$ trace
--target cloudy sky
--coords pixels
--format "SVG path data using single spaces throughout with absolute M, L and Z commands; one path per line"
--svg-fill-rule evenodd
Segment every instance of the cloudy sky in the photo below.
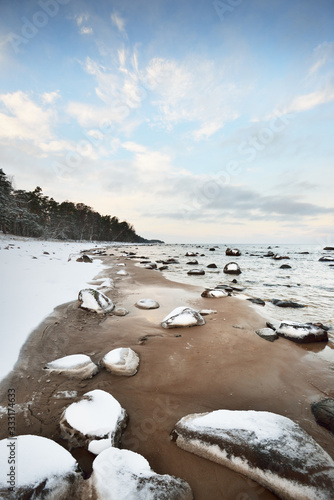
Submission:
M 114 215 L 133 224 L 138 234 L 171 242 L 271 242 L 334 243 L 334 172 L 333 114 L 334 110 L 334 4 L 331 0 L 73 0 L 0 0 L 0 168 L 13 177 L 16 188 L 30 190 L 40 185 L 46 195 L 61 201 L 83 202 L 104 214 Z

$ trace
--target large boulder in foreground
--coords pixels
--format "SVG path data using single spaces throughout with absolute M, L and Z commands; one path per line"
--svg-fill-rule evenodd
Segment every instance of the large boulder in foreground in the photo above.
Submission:
M 58 374 L 62 374 L 72 378 L 87 379 L 93 377 L 98 371 L 98 366 L 93 362 L 89 356 L 82 354 L 75 354 L 56 359 L 46 364 L 44 368 L 49 371 Z
M 327 428 L 334 434 L 334 398 L 327 398 L 317 402 L 312 403 L 311 408 L 312 412 L 316 419 L 317 423 Z
M 75 497 L 81 477 L 77 470 L 77 463 L 71 454 L 61 446 L 52 440 L 37 435 L 21 435 L 12 440 L 8 438 L 0 441 L 0 491 L 0 498 L 14 500 L 21 498 L 53 500 L 55 499 L 64 500 Z M 11 463 L 7 462 L 10 458 L 15 460 Z
M 125 449 L 109 448 L 96 457 L 93 463 L 93 471 L 87 486 L 90 493 L 90 498 L 96 498 L 106 500 L 192 500 L 193 496 L 190 487 L 184 480 L 168 475 L 159 475 L 154 472 L 145 458 L 137 453 Z
M 286 500 L 332 500 L 334 496 L 334 462 L 328 454 L 307 434 L 296 423 L 285 417 L 270 412 L 217 410 L 210 413 L 194 414 L 184 417 L 176 424 L 173 435 L 178 446 L 185 450 L 228 467 L 237 472 L 245 475 L 258 482 L 273 492 L 280 498 Z
M 130 348 L 117 348 L 112 350 L 105 355 L 101 361 L 101 365 L 105 367 L 108 371 L 115 375 L 132 376 L 136 374 L 138 369 L 139 363 L 139 355 Z
M 205 324 L 205 320 L 202 317 L 197 310 L 189 307 L 179 307 L 174 309 L 171 313 L 164 318 L 161 324 L 162 328 L 174 328 L 181 327 L 200 326 Z
M 285 322 L 281 322 L 276 332 L 280 336 L 288 339 L 297 343 L 307 343 L 323 341 L 328 341 L 328 336 L 327 331 L 323 328 L 319 326 L 315 325 L 311 323 L 300 323 L 288 321 L 283 321 Z
M 82 289 L 78 295 L 79 307 L 83 309 L 101 314 L 111 312 L 115 307 L 112 301 L 105 295 L 101 292 L 90 288 L 86 289 Z
M 234 262 L 229 262 L 231 263 L 226 264 L 223 270 L 224 273 L 227 274 L 232 274 L 237 275 L 241 274 L 241 270 L 238 264 Z
M 126 412 L 112 395 L 102 390 L 97 389 L 89 392 L 83 395 L 78 402 L 73 403 L 66 408 L 61 417 L 60 423 L 61 437 L 69 442 L 70 449 L 73 447 L 85 447 L 94 454 L 98 454 L 103 450 L 109 447 L 118 445 L 121 437 L 122 431 L 125 427 L 127 422 L 127 416 Z

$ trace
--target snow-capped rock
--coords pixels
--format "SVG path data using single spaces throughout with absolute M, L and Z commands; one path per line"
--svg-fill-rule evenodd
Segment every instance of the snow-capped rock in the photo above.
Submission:
M 229 262 L 231 263 L 226 264 L 223 270 L 224 273 L 229 274 L 233 274 L 237 275 L 241 274 L 241 270 L 238 264 L 234 262 Z
M 203 316 L 206 315 L 214 314 L 217 314 L 217 310 L 207 309 L 203 309 L 198 312 Z
M 241 256 L 241 252 L 240 250 L 236 248 L 232 249 L 231 248 L 227 248 L 225 253 L 227 257 L 228 256 Z
M 20 498 L 46 499 L 47 500 L 75 498 L 77 488 L 82 477 L 77 471 L 77 463 L 70 453 L 61 446 L 50 439 L 35 435 L 21 435 L 12 439 L 8 438 L 0 441 L 0 499 L 16 500 Z
M 88 488 L 95 494 L 97 499 L 108 500 L 192 500 L 193 496 L 189 485 L 184 481 L 173 476 L 156 474 L 150 467 L 149 463 L 142 455 L 125 449 L 109 448 L 97 456 L 93 463 L 93 471 L 88 483 Z
M 195 259 L 192 260 L 186 263 L 188 265 L 197 265 L 199 264 L 197 260 Z
M 101 365 L 105 367 L 108 371 L 115 375 L 132 376 L 136 374 L 138 369 L 139 363 L 139 355 L 130 348 L 117 348 L 112 350 L 105 355 L 101 361 Z
M 143 309 L 155 309 L 160 307 L 159 303 L 156 301 L 152 299 L 140 299 L 140 300 L 136 302 L 135 306 L 138 308 Z
M 274 330 L 270 328 L 263 328 L 259 330 L 256 330 L 255 332 L 256 334 L 268 341 L 272 342 L 277 339 L 278 339 L 278 336 Z
M 330 256 L 324 256 L 320 258 L 319 261 L 320 262 L 334 262 L 334 257 Z
M 162 328 L 190 327 L 191 326 L 200 326 L 205 324 L 205 321 L 199 313 L 199 312 L 192 308 L 188 307 L 179 307 L 174 309 L 171 313 L 164 318 L 161 324 Z
M 280 498 L 284 500 L 331 500 L 334 496 L 334 462 L 328 454 L 307 434 L 296 423 L 285 417 L 273 413 L 258 411 L 240 411 L 218 410 L 210 413 L 194 414 L 182 418 L 176 425 L 173 434 L 177 444 L 181 448 L 228 467 L 253 479 L 272 491 Z
M 212 289 L 206 289 L 206 290 L 202 292 L 201 296 L 205 298 L 220 298 L 229 296 L 229 293 L 224 290 Z
M 76 259 L 76 262 L 93 263 L 93 259 L 91 259 L 88 255 L 84 254 L 82 255 Z
M 122 431 L 125 427 L 127 422 L 127 416 L 126 412 L 112 395 L 102 390 L 97 389 L 89 392 L 83 395 L 78 402 L 74 402 L 65 409 L 61 417 L 60 424 L 61 437 L 69 442 L 70 448 L 75 447 L 86 447 L 91 453 L 98 454 L 103 450 L 111 446 L 117 446 L 120 440 Z
M 128 276 L 129 273 L 128 272 L 124 270 L 121 270 L 116 273 L 118 276 Z
M 328 341 L 328 336 L 327 331 L 322 328 L 311 323 L 300 323 L 288 321 L 283 321 L 285 322 L 281 322 L 276 332 L 278 335 L 298 343 L 306 343 L 324 341 Z
M 79 306 L 83 309 L 99 313 L 106 313 L 110 312 L 114 309 L 114 305 L 112 301 L 105 295 L 101 292 L 90 288 L 84 289 L 79 292 L 78 296 Z
M 327 398 L 320 401 L 312 403 L 311 408 L 312 412 L 316 419 L 317 423 L 327 428 L 334 434 L 334 398 Z
M 205 275 L 205 271 L 202 269 L 192 269 L 187 272 L 188 275 Z
M 76 354 L 72 355 L 66 356 L 47 363 L 44 368 L 49 371 L 75 378 L 83 379 L 87 379 L 93 377 L 98 371 L 98 366 L 93 362 L 89 356 L 82 354 Z

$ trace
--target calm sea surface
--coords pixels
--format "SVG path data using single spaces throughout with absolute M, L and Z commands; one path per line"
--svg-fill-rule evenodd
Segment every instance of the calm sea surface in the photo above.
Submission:
M 260 313 L 268 318 L 301 322 L 320 322 L 333 328 L 330 333 L 331 341 L 327 347 L 332 351 L 330 355 L 334 355 L 334 262 L 318 262 L 322 256 L 331 256 L 334 260 L 334 251 L 324 251 L 321 247 L 314 245 L 268 245 L 240 244 L 218 245 L 214 244 L 204 245 L 167 244 L 150 246 L 144 245 L 137 248 L 138 255 L 144 255 L 154 262 L 171 258 L 176 258 L 179 264 L 169 264 L 168 269 L 162 272 L 166 278 L 176 282 L 189 283 L 209 288 L 222 284 L 231 284 L 232 279 L 237 279 L 237 286 L 244 287 L 243 295 L 260 298 L 267 302 L 264 307 L 255 306 Z M 291 300 L 306 306 L 301 309 L 284 308 L 278 307 L 270 303 L 271 299 Z M 239 276 L 228 275 L 223 272 L 223 268 L 229 262 L 237 262 L 242 272 Z M 241 251 L 242 255 L 238 257 L 228 257 L 225 252 L 228 247 L 237 248 Z M 201 276 L 191 276 L 187 275 L 188 270 L 202 268 L 206 274 Z M 264 256 L 270 251 L 281 256 L 286 256 L 290 259 L 278 260 Z M 212 263 L 216 263 L 219 272 L 214 272 L 206 267 Z M 282 264 L 289 264 L 292 269 L 279 269 Z M 187 263 L 195 258 L 199 265 L 188 265 Z M 195 257 L 186 256 L 187 251 L 197 253 Z

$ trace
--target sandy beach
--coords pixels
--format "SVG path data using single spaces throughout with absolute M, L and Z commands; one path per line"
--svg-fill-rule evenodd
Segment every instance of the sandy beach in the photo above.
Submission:
M 325 397 L 334 397 L 334 371 L 325 363 L 311 354 L 309 350 L 284 339 L 271 343 L 257 336 L 254 331 L 265 326 L 265 321 L 253 305 L 234 297 L 212 299 L 200 297 L 204 288 L 171 282 L 164 278 L 159 271 L 145 269 L 137 265 L 135 260 L 121 256 L 124 249 L 110 248 L 106 257 L 101 257 L 107 266 L 103 275 L 114 280 L 116 286 L 107 294 L 116 305 L 128 309 L 130 313 L 123 317 L 96 314 L 79 309 L 77 301 L 61 305 L 41 324 L 36 328 L 22 348 L 20 358 L 13 371 L 2 382 L 0 388 L 0 405 L 6 408 L 8 388 L 16 389 L 16 434 L 35 434 L 50 438 L 67 448 L 67 442 L 60 440 L 59 421 L 63 410 L 79 396 L 93 389 L 102 389 L 112 394 L 129 413 L 129 422 L 122 439 L 122 447 L 138 452 L 148 460 L 153 470 L 160 474 L 172 474 L 185 480 L 191 485 L 195 500 L 240 500 L 273 499 L 278 497 L 251 480 L 226 468 L 179 449 L 169 437 L 176 422 L 186 414 L 223 409 L 271 411 L 290 418 L 304 429 L 334 458 L 332 435 L 316 423 L 311 411 L 311 403 Z M 82 353 L 88 355 L 97 364 L 107 352 L 116 347 L 131 347 L 140 357 L 139 373 L 132 377 L 115 376 L 103 369 L 91 379 L 82 381 L 46 372 L 43 368 L 46 363 L 66 355 Z M 218 313 L 205 316 L 206 324 L 199 327 L 166 330 L 161 327 L 161 320 L 177 306 L 190 306 L 196 309 L 215 309 Z M 94 456 L 81 448 L 71 450 L 88 477 Z M 160 308 L 152 310 L 140 310 L 133 305 L 141 298 L 151 298 L 159 302 Z M 7 437 L 6 417 L 3 413 L 0 439 Z M 125 262 L 128 276 L 117 276 L 120 267 L 115 264 Z

